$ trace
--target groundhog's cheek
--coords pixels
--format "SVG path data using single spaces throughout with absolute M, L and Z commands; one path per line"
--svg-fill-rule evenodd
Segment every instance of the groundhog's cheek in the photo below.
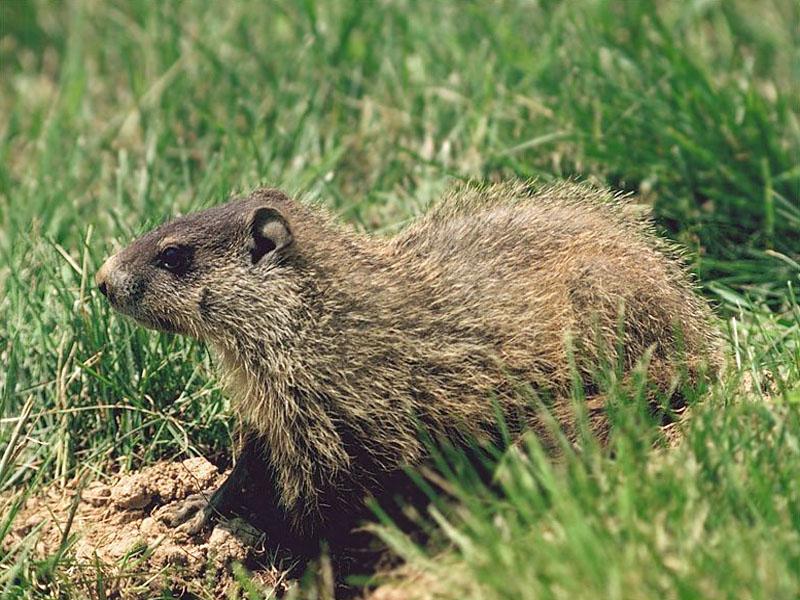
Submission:
M 169 298 L 169 302 L 162 302 L 158 310 L 154 311 L 160 328 L 170 332 L 183 334 L 202 339 L 204 330 L 203 324 L 205 320 L 203 315 L 204 303 L 202 289 L 189 289 L 173 289 L 171 295 L 162 297 Z
M 198 314 L 201 319 L 207 319 L 212 316 L 214 308 L 213 296 L 209 288 L 204 286 L 200 292 L 197 304 L 197 310 Z

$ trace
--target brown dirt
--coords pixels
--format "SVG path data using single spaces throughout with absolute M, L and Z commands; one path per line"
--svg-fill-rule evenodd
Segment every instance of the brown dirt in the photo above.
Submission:
M 122 477 L 110 485 L 95 481 L 82 488 L 77 481 L 63 487 L 51 486 L 26 501 L 14 522 L 12 530 L 3 542 L 11 548 L 33 532 L 36 537 L 34 555 L 42 557 L 53 556 L 62 546 L 66 527 L 68 532 L 65 556 L 69 559 L 67 577 L 90 598 L 99 597 L 98 574 L 102 572 L 104 593 L 114 597 L 125 598 L 151 597 L 159 591 L 168 590 L 176 594 L 204 597 L 222 597 L 234 591 L 236 584 L 231 567 L 239 562 L 252 572 L 253 580 L 266 590 L 274 589 L 280 595 L 292 586 L 285 572 L 274 566 L 265 550 L 265 535 L 240 519 L 225 521 L 196 536 L 190 536 L 162 522 L 158 516 L 168 507 L 192 494 L 216 487 L 225 476 L 204 458 L 192 458 L 181 462 L 162 462 Z

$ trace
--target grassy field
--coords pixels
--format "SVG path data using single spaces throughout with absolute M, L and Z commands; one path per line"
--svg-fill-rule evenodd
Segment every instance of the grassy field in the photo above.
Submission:
M 356 228 L 386 236 L 400 227 L 457 179 L 578 178 L 634 193 L 651 208 L 661 231 L 685 245 L 705 294 L 715 302 L 730 343 L 731 373 L 691 410 L 683 443 L 670 451 L 651 443 L 659 431 L 634 412 L 621 410 L 610 449 L 591 445 L 553 465 L 531 439 L 528 451 L 504 458 L 501 494 L 453 474 L 450 491 L 460 508 L 446 517 L 435 513 L 442 540 L 429 548 L 418 547 L 386 526 L 381 533 L 418 575 L 408 593 L 445 598 L 796 598 L 800 593 L 800 267 L 800 7 L 794 0 L 645 1 L 557 0 L 481 2 L 282 0 L 273 2 L 29 1 L 0 1 L 0 364 L 0 540 L 17 515 L 10 499 L 85 474 L 101 478 L 163 458 L 226 455 L 235 430 L 205 349 L 184 339 L 150 333 L 113 314 L 93 288 L 93 274 L 109 252 L 169 216 L 219 201 L 264 182 L 321 201 Z M 0 552 L 0 588 L 2 597 L 82 597 L 70 581 L 68 555 L 35 556 L 32 539 Z

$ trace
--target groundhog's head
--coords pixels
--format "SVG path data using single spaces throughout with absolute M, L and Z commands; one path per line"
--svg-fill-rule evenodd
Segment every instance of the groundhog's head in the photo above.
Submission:
M 173 220 L 146 234 L 107 260 L 96 275 L 97 286 L 114 308 L 149 328 L 190 335 L 210 342 L 241 337 L 241 328 L 259 326 L 258 319 L 270 319 L 286 307 L 276 303 L 271 307 L 270 297 L 280 298 L 283 303 L 292 296 L 292 277 L 293 232 L 286 212 L 291 202 L 277 190 L 260 190 L 249 197 Z

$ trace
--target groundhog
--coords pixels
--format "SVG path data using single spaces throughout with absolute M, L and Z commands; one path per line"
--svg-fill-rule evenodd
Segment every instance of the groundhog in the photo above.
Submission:
M 630 216 L 622 199 L 606 191 L 572 183 L 545 186 L 516 182 L 489 186 L 461 185 L 393 238 L 377 238 L 339 226 L 323 210 L 295 202 L 276 189 L 260 189 L 244 198 L 167 222 L 108 259 L 97 274 L 97 284 L 114 308 L 149 328 L 191 336 L 208 343 L 218 356 L 225 385 L 247 430 L 241 454 L 227 482 L 210 499 L 192 498 L 171 518 L 195 533 L 214 515 L 234 512 L 247 494 L 263 516 L 269 535 L 292 547 L 313 551 L 320 539 L 352 528 L 362 498 L 392 492 L 399 473 L 424 461 L 430 452 L 419 431 L 455 444 L 498 439 L 499 428 L 512 437 L 531 429 L 546 435 L 533 396 L 543 397 L 567 431 L 570 427 L 572 394 L 578 377 L 595 430 L 603 432 L 603 387 L 597 376 L 601 366 L 613 366 L 624 381 L 642 364 L 654 389 L 680 405 L 682 384 L 694 385 L 719 367 L 719 343 L 711 308 L 698 294 L 674 246 L 656 237 L 648 221 Z

